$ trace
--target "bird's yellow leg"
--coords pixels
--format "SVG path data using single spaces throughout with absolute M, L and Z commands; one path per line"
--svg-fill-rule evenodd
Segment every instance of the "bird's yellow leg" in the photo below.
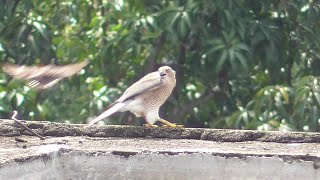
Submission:
M 162 119 L 158 120 L 164 124 L 166 125 L 163 125 L 169 127 L 174 128 L 183 128 L 184 126 L 183 125 L 179 125 L 171 123 L 169 121 Z
M 146 120 L 146 118 L 143 114 L 142 116 L 144 117 L 146 124 L 143 124 L 143 126 L 151 128 L 155 128 L 159 126 L 151 124 Z
M 153 128 L 159 127 L 157 125 L 153 125 L 147 122 L 147 124 L 143 124 L 143 126 Z

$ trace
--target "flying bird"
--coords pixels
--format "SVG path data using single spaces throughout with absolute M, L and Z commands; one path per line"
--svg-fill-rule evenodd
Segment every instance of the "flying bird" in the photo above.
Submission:
M 171 67 L 167 66 L 162 66 L 156 71 L 148 74 L 133 84 L 124 92 L 122 96 L 108 107 L 106 109 L 103 113 L 88 123 L 87 127 L 88 127 L 101 120 L 117 112 L 122 112 L 129 111 L 133 113 L 137 117 L 144 117 L 148 127 L 158 127 L 154 123 L 158 120 L 167 126 L 172 127 L 182 127 L 184 126 L 174 124 L 170 122 L 159 117 L 159 109 L 161 105 L 163 105 L 172 92 L 172 91 L 176 84 L 175 71 Z
M 12 76 L 13 78 L 18 79 L 23 79 L 28 81 L 28 85 L 32 88 L 39 89 L 46 89 L 51 87 L 61 80 L 65 78 L 73 75 L 78 72 L 86 66 L 89 62 L 90 61 L 86 60 L 84 61 L 76 64 L 72 64 L 61 66 L 52 65 L 48 65 L 40 67 L 36 66 L 29 66 L 10 64 L 8 63 L 3 66 L 3 71 Z

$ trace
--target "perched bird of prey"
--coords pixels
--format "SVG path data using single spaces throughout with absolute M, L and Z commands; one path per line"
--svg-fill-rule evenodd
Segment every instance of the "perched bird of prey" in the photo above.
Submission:
M 78 72 L 83 68 L 90 62 L 86 60 L 80 63 L 65 65 L 64 66 L 48 65 L 40 67 L 34 66 L 24 66 L 6 63 L 3 67 L 4 72 L 12 76 L 16 79 L 21 79 L 28 80 L 28 84 L 31 88 L 42 89 L 46 89 L 51 87 L 55 84 L 61 80 L 74 74 Z
M 126 90 L 120 98 L 113 103 L 100 115 L 91 121 L 87 126 L 87 127 L 92 125 L 97 122 L 117 112 L 129 111 L 133 113 L 138 117 L 144 117 L 148 127 L 156 127 L 155 122 L 159 121 L 170 127 L 182 127 L 179 125 L 173 124 L 159 117 L 159 109 L 164 103 L 170 95 L 172 91 L 176 84 L 175 72 L 171 67 L 167 66 L 162 66 L 156 71 L 148 74 L 132 85 Z

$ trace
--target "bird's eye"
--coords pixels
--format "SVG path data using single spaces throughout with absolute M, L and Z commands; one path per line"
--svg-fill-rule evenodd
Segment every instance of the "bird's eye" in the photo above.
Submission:
M 167 74 L 169 71 L 169 69 L 166 69 Z

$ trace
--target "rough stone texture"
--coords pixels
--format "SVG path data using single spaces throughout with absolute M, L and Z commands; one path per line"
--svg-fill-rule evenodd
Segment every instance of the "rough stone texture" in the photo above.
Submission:
M 70 136 L 75 136 L 104 137 L 112 137 L 153 138 L 185 139 L 206 140 L 224 142 L 258 141 L 267 142 L 290 143 L 320 143 L 320 133 L 289 132 L 264 132 L 249 130 L 237 130 L 215 129 L 206 129 L 184 128 L 175 129 L 173 128 L 151 128 L 136 126 L 121 126 L 117 125 L 103 126 L 92 126 L 88 128 L 83 128 L 86 126 L 82 124 L 72 124 L 56 123 L 40 121 L 22 121 L 27 126 L 43 136 L 53 136 L 57 137 Z M 0 136 L 7 136 L 32 135 L 31 133 L 27 131 L 11 120 L 0 119 Z
M 93 126 L 85 129 L 83 125 L 75 125 L 59 123 L 23 121 L 23 123 L 38 133 L 48 137 L 45 141 L 33 136 L 11 120 L 0 120 L 0 179 L 320 179 L 320 133 L 298 133 L 268 132 L 229 130 L 203 129 L 183 129 L 153 128 L 126 126 Z

